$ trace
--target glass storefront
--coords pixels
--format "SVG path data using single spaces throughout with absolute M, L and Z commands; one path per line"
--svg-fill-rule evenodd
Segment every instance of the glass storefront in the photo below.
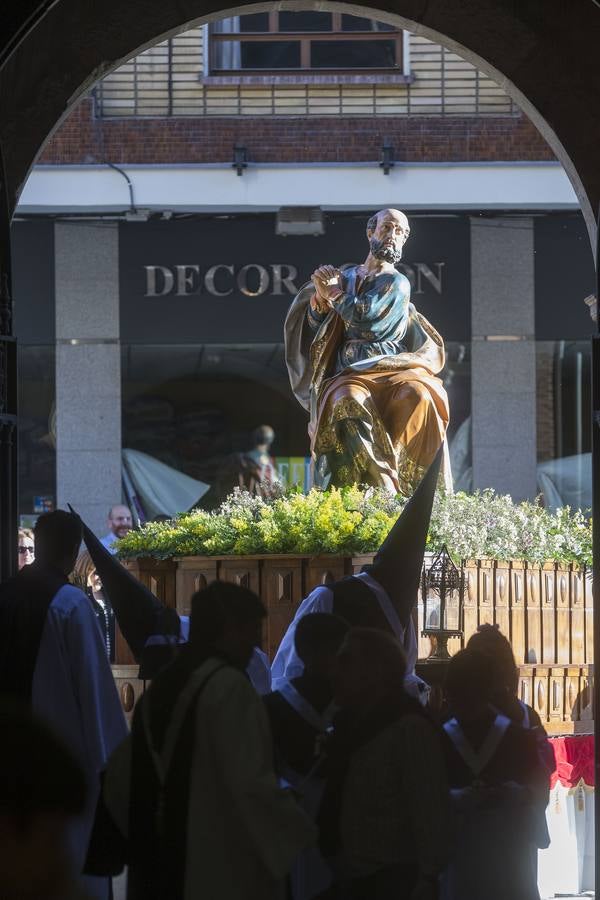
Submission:
M 589 511 L 591 507 L 591 348 L 590 335 L 595 326 L 590 317 L 589 307 L 584 300 L 595 291 L 594 267 L 588 234 L 581 213 L 540 216 L 535 223 L 535 269 L 536 303 L 537 483 L 546 504 L 553 508 L 564 505 Z
M 146 453 L 175 469 L 212 486 L 220 482 L 228 457 L 252 450 L 254 429 L 263 424 L 270 425 L 276 433 L 272 453 L 279 460 L 307 457 L 309 453 L 307 429 L 308 416 L 291 394 L 282 343 L 265 344 L 157 345 L 129 345 L 122 348 L 123 428 L 123 447 Z M 450 342 L 447 346 L 447 363 L 443 376 L 452 411 L 451 440 L 470 413 L 470 349 L 467 343 Z M 214 496 L 211 492 L 205 497 L 208 504 Z
M 538 341 L 536 347 L 537 402 L 538 489 L 543 493 L 546 504 L 552 507 L 567 505 L 589 511 L 592 503 L 591 436 L 591 341 L 560 341 Z
M 303 456 L 307 451 L 306 426 L 308 417 L 290 393 L 282 344 L 154 345 L 127 345 L 122 348 L 123 448 L 139 450 L 192 477 L 214 487 L 223 477 L 223 471 L 232 455 L 251 451 L 253 444 L 253 431 L 258 425 L 270 424 L 276 433 L 272 451 L 277 457 Z M 216 487 L 205 499 L 209 505 L 222 490 Z
M 55 346 L 42 346 L 22 345 L 19 349 L 19 441 L 18 455 L 19 475 L 19 508 L 22 524 L 26 525 L 31 516 L 53 507 L 56 495 L 56 440 L 54 420 L 55 400 Z
M 278 237 L 273 215 L 205 217 L 120 226 L 120 291 L 123 447 L 144 453 L 181 473 L 211 486 L 204 503 L 211 505 L 232 473 L 227 461 L 252 449 L 254 428 L 267 423 L 276 431 L 272 453 L 281 464 L 308 456 L 307 415 L 290 393 L 282 341 L 283 323 L 293 295 L 323 259 L 339 264 L 359 260 L 365 251 L 365 213 L 327 214 L 324 236 Z M 537 489 L 550 507 L 566 503 L 586 510 L 591 504 L 590 409 L 590 333 L 594 327 L 583 299 L 594 290 L 594 274 L 588 236 L 580 213 L 534 215 Z M 53 223 L 48 221 L 17 223 L 13 230 L 15 261 L 14 290 L 20 373 L 20 513 L 29 517 L 56 499 Z M 414 305 L 438 328 L 446 342 L 447 362 L 443 377 L 451 408 L 450 445 L 456 488 L 472 490 L 471 418 L 470 221 L 468 214 L 410 214 L 412 233 L 401 266 L 411 280 Z
M 18 340 L 19 395 L 19 511 L 23 525 L 29 523 L 36 514 L 54 506 L 56 494 L 55 389 L 54 223 L 51 219 L 15 221 L 11 229 L 12 283 L 14 302 L 14 330 Z
M 120 227 L 120 261 L 123 416 L 123 447 L 148 453 L 174 469 L 212 486 L 203 501 L 207 506 L 235 486 L 238 476 L 233 458 L 252 449 L 254 428 L 267 423 L 276 432 L 272 450 L 282 474 L 305 469 L 303 462 L 309 455 L 308 417 L 291 393 L 282 344 L 285 316 L 295 294 L 324 259 L 339 265 L 362 260 L 368 251 L 365 213 L 325 215 L 323 236 L 301 235 L 285 237 L 277 234 L 274 214 L 201 217 L 185 220 L 126 225 Z M 443 334 L 448 352 L 444 377 L 452 412 L 451 438 L 470 414 L 470 350 L 469 217 L 464 215 L 438 216 L 411 216 L 411 238 L 400 267 L 411 281 L 414 304 Z

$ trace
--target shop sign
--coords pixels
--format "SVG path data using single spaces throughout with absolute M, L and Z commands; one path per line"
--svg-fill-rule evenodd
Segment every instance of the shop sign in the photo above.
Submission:
M 328 215 L 324 236 L 276 236 L 273 215 L 264 215 L 182 219 L 176 221 L 122 224 L 120 231 L 121 340 L 132 343 L 232 343 L 281 342 L 285 315 L 294 296 L 318 266 L 326 262 L 339 266 L 363 261 L 368 251 L 365 230 L 367 215 Z M 467 215 L 421 217 L 414 219 L 404 258 L 398 267 L 411 281 L 411 297 L 416 306 L 449 341 L 470 339 L 470 276 L 469 221 Z
M 196 296 L 205 292 L 218 297 L 230 296 L 236 291 L 248 297 L 259 297 L 267 293 L 277 296 L 288 294 L 293 297 L 301 286 L 297 267 L 291 264 L 276 263 L 265 266 L 255 263 L 249 263 L 238 268 L 233 264 L 218 263 L 203 271 L 200 265 L 179 264 L 174 266 L 154 265 L 144 265 L 146 276 L 145 297 L 152 297 L 172 295 L 179 297 Z M 443 293 L 443 272 L 445 261 L 430 264 L 416 261 L 413 265 L 400 263 L 397 268 L 407 276 L 411 284 L 413 296 L 424 295 L 427 284 L 441 297 Z

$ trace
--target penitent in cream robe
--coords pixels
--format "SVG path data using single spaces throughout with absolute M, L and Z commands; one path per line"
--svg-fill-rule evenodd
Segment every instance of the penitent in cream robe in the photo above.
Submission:
M 281 789 L 274 772 L 272 738 L 262 700 L 243 673 L 211 657 L 194 672 L 193 679 L 198 686 L 210 675 L 200 693 L 190 694 L 195 704 L 195 743 L 192 751 L 186 841 L 187 845 L 184 900 L 285 900 L 285 878 L 298 854 L 317 839 L 316 829 L 290 793 Z M 129 768 L 127 756 L 130 739 L 109 765 L 105 787 L 106 803 L 123 833 L 127 833 L 129 813 Z M 176 750 L 168 765 L 178 765 Z M 174 743 L 167 737 L 164 745 Z

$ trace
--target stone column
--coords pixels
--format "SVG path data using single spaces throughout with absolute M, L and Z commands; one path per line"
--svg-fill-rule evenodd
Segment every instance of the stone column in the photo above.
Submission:
M 494 487 L 499 493 L 510 493 L 515 501 L 534 497 L 536 493 L 536 403 L 534 262 L 534 243 L 533 220 L 529 217 L 472 218 L 471 223 L 472 357 L 472 432 L 473 480 L 475 488 Z
M 121 500 L 121 372 L 119 334 L 119 264 L 117 223 L 88 223 L 63 222 L 55 224 L 56 337 L 56 426 L 57 448 L 57 504 L 64 509 L 68 501 L 98 534 L 105 533 L 108 508 Z

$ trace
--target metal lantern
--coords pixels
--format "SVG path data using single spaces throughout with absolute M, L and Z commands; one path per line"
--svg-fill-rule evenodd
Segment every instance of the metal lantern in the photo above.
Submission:
M 448 552 L 445 544 L 428 567 L 424 566 L 422 574 L 422 592 L 424 615 L 423 635 L 432 638 L 432 651 L 428 660 L 448 660 L 450 656 L 447 646 L 449 637 L 463 636 L 464 569 L 456 567 Z

